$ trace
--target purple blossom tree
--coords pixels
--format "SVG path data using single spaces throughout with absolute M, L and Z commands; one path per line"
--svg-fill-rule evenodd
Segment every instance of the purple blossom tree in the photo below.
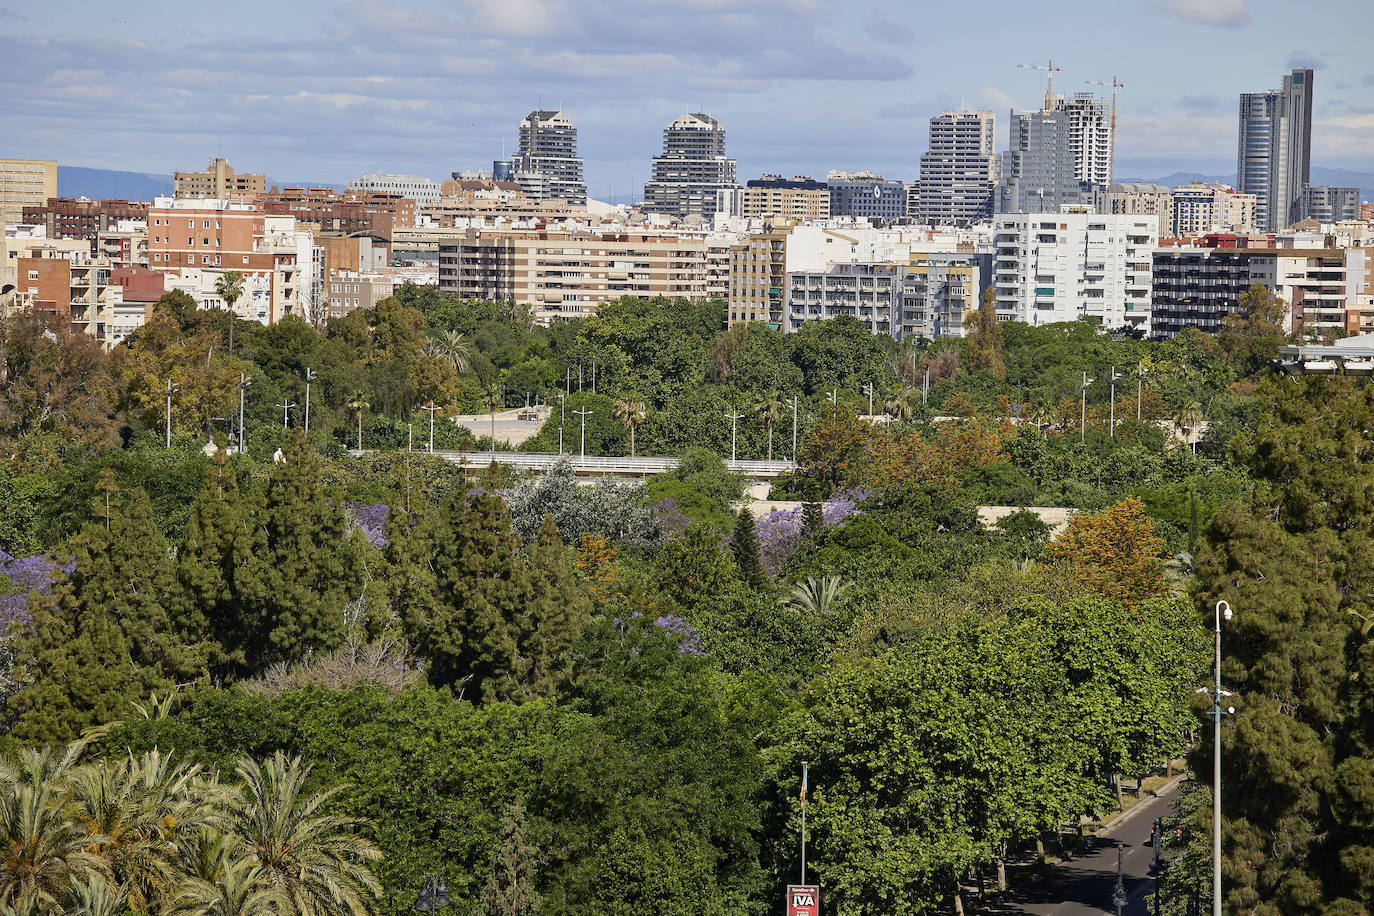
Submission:
M 389 513 L 389 507 L 383 503 L 370 504 L 351 502 L 346 504 L 346 509 L 349 520 L 359 528 L 374 547 L 382 547 L 386 544 L 384 532 Z

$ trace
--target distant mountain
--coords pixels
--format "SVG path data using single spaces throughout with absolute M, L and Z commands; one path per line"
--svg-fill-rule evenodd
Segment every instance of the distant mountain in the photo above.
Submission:
M 58 195 L 65 197 L 86 197 L 92 199 L 150 200 L 156 196 L 170 194 L 172 189 L 172 176 L 103 169 L 58 165 Z
M 1318 166 L 1313 166 L 1311 170 L 1311 178 L 1313 186 L 1356 187 L 1361 188 L 1361 200 L 1367 201 L 1374 198 L 1374 173 Z M 1120 183 L 1145 182 L 1158 184 L 1173 188 L 1196 181 L 1205 182 L 1217 182 L 1234 186 L 1236 179 L 1235 173 L 1223 175 L 1210 175 L 1192 172 L 1176 172 L 1166 176 L 1157 178 L 1117 178 Z
M 92 199 L 118 199 L 150 201 L 156 196 L 172 194 L 173 176 L 125 171 L 58 165 L 58 195 L 65 197 L 86 197 Z M 268 176 L 268 187 L 302 186 L 331 187 L 341 191 L 342 185 L 316 181 L 284 181 Z

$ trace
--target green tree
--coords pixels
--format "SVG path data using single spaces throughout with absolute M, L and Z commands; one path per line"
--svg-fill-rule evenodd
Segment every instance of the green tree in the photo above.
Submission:
M 964 327 L 967 332 L 966 340 L 969 371 L 987 370 L 999 379 L 1006 379 L 1005 346 L 1001 324 L 996 314 L 995 289 L 989 285 L 983 292 L 979 308 L 968 314 L 964 321 Z
M 767 457 L 769 461 L 773 460 L 773 434 L 776 424 L 781 421 L 787 407 L 782 401 L 776 388 L 771 388 L 754 403 L 754 412 L 765 424 L 767 431 Z
M 522 800 L 518 797 L 511 805 L 502 823 L 499 843 L 492 853 L 490 875 L 483 890 L 482 909 L 484 916 L 530 916 L 539 910 L 541 901 L 536 889 L 537 871 L 540 854 L 538 850 L 530 845 L 527 833 L 526 811 Z
M 621 423 L 625 425 L 630 435 L 630 455 L 634 458 L 635 450 L 635 437 L 636 431 L 645 418 L 645 405 L 643 401 L 632 398 L 623 398 L 616 401 L 613 410 L 614 415 Z
M 741 580 L 750 588 L 761 589 L 767 587 L 768 579 L 761 562 L 755 522 L 752 512 L 746 506 L 738 511 L 731 538 L 731 551 L 739 570 Z
M 228 271 L 220 276 L 215 285 L 215 293 L 225 302 L 228 319 L 228 344 L 229 354 L 232 358 L 234 346 L 234 329 L 237 319 L 235 308 L 236 301 L 242 296 L 244 291 L 242 274 L 236 271 Z

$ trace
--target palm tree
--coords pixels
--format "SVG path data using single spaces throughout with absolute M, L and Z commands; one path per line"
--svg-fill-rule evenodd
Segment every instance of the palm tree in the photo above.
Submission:
M 885 412 L 896 421 L 903 422 L 910 420 L 913 415 L 913 402 L 915 394 L 915 389 L 907 385 L 903 384 L 900 388 L 894 391 L 884 401 L 883 407 Z
M 1191 401 L 1179 413 L 1176 420 L 1181 430 L 1186 430 L 1185 441 L 1190 444 L 1192 453 L 1196 454 L 1197 431 L 1203 421 L 1203 414 L 1201 405 L 1195 401 Z
M 802 583 L 793 586 L 784 603 L 803 613 L 810 614 L 825 614 L 840 599 L 850 586 L 839 577 L 827 576 L 822 578 L 809 577 Z
M 641 424 L 646 415 L 646 406 L 642 400 L 629 398 L 627 399 L 618 399 L 615 403 L 613 409 L 613 416 L 622 422 L 630 432 L 631 440 L 630 458 L 635 456 L 635 440 L 637 427 Z
M 430 355 L 452 365 L 456 373 L 461 373 L 469 369 L 471 353 L 470 345 L 463 334 L 450 329 L 439 332 L 426 343 L 425 350 Z
M 366 399 L 365 394 L 360 390 L 355 392 L 352 398 L 347 405 L 350 409 L 357 411 L 357 430 L 358 450 L 362 451 L 362 421 L 363 411 L 370 407 L 370 403 Z
M 63 911 L 77 887 L 89 874 L 103 871 L 103 862 L 85 847 L 94 839 L 75 821 L 73 800 L 68 778 L 85 746 L 78 742 L 61 751 L 50 748 L 21 750 L 17 758 L 0 761 L 0 909 L 21 912 Z
M 359 916 L 373 914 L 381 889 L 368 864 L 380 858 L 380 850 L 358 831 L 367 825 L 358 819 L 322 813 L 322 808 L 343 786 L 308 795 L 302 790 L 312 768 L 279 752 L 262 764 L 244 757 L 235 768 L 241 782 L 225 794 L 224 828 L 243 843 L 249 867 L 260 869 L 254 882 L 239 882 L 273 890 L 280 895 L 280 916 L 322 916 L 337 913 Z
M 197 833 L 193 841 L 183 846 L 182 855 L 189 872 L 166 909 L 168 916 L 274 916 L 289 904 L 279 889 L 263 882 L 263 867 L 248 858 L 240 841 L 213 830 L 203 829 Z
M 243 295 L 243 277 L 238 271 L 230 271 L 225 273 L 216 281 L 215 288 L 216 294 L 226 303 L 229 319 L 229 356 L 233 354 L 234 327 L 236 316 L 234 309 L 235 303 Z
M 768 460 L 773 460 L 773 434 L 776 423 L 780 422 L 786 410 L 786 406 L 782 401 L 776 388 L 771 388 L 754 404 L 754 411 L 764 422 L 767 430 L 768 442 Z
M 173 764 L 171 757 L 154 750 L 134 759 L 101 761 L 74 769 L 70 777 L 76 822 L 89 834 L 87 849 L 103 860 L 104 868 L 127 894 L 129 909 L 145 912 L 172 889 L 168 879 L 176 870 L 175 840 L 178 834 L 194 828 L 210 802 L 198 767 L 187 764 Z
M 74 885 L 68 906 L 62 911 L 70 916 L 115 916 L 129 911 L 127 887 L 109 882 L 100 872 L 91 872 Z

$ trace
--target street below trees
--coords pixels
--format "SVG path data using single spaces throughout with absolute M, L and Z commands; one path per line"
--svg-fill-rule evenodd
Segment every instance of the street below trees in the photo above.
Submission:
M 1122 912 L 1127 916 L 1147 916 L 1154 912 L 1153 897 L 1155 882 L 1150 873 L 1153 852 L 1149 844 L 1154 819 L 1172 815 L 1172 803 L 1178 794 L 1179 783 L 1175 780 L 1158 796 L 1142 801 L 1110 828 L 1087 839 L 1069 859 L 1044 873 L 1038 880 L 1011 894 L 988 912 L 1004 916 L 1023 914 L 1038 916 L 1095 916 L 1116 911 L 1112 901 L 1116 878 L 1118 841 L 1124 844 L 1123 861 L 1124 882 L 1128 901 Z

